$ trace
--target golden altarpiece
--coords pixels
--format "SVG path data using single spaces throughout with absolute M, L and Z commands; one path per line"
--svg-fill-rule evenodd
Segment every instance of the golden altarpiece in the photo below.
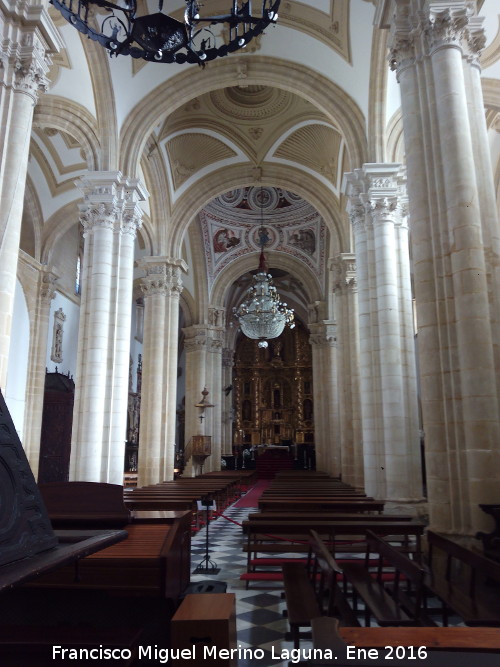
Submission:
M 234 445 L 239 446 L 293 444 L 314 444 L 314 438 L 312 368 L 312 358 L 311 347 L 308 341 L 309 335 L 301 323 L 297 321 L 297 326 L 293 329 L 286 328 L 280 337 L 269 341 L 268 348 L 258 348 L 258 341 L 250 339 L 241 334 L 236 345 L 233 380 L 234 394 Z

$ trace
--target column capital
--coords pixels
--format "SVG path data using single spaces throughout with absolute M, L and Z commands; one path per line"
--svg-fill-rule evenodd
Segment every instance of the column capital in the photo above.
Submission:
M 145 271 L 146 276 L 142 278 L 140 284 L 143 295 L 146 297 L 156 294 L 163 294 L 171 296 L 179 296 L 182 291 L 182 271 L 187 271 L 187 264 L 181 259 L 176 259 L 168 257 L 150 257 L 143 257 L 138 263 L 138 266 Z
M 8 29 L 4 30 L 3 40 L 0 46 L 0 84 L 17 92 L 26 93 L 36 105 L 40 92 L 44 92 L 48 89 L 49 81 L 46 76 L 52 63 L 50 54 L 56 53 L 64 48 L 64 44 L 47 11 L 42 5 L 30 5 L 24 2 L 14 0 L 8 3 L 2 3 L 3 20 Z
M 310 325 L 310 332 L 309 341 L 313 348 L 326 347 L 337 347 L 337 326 L 336 322 L 326 321 L 322 323 Z
M 84 234 L 90 233 L 95 227 L 112 229 L 117 233 L 130 235 L 134 237 L 141 226 L 143 213 L 139 203 L 147 198 L 148 193 L 139 180 L 125 177 L 118 171 L 107 172 L 89 172 L 77 180 L 76 184 L 82 193 L 84 201 L 79 205 L 81 222 L 84 227 Z
M 397 0 L 391 26 L 389 41 L 389 61 L 391 69 L 396 70 L 399 78 L 400 73 L 423 57 L 428 56 L 443 48 L 456 48 L 473 64 L 479 66 L 479 59 L 486 42 L 484 30 L 482 26 L 483 18 L 475 15 L 475 3 L 464 0 L 439 0 L 426 2 L 423 10 L 412 12 L 406 0 Z
M 49 269 L 45 268 L 40 272 L 39 294 L 41 303 L 48 306 L 55 297 L 56 287 L 56 282 L 59 278 L 59 276 Z
M 356 257 L 353 253 L 342 253 L 331 259 L 330 264 L 330 269 L 332 273 L 333 291 L 343 292 L 347 289 L 351 290 L 355 288 L 357 284 Z
M 367 223 L 390 219 L 395 223 L 401 220 L 402 212 L 407 207 L 406 182 L 406 173 L 404 167 L 398 163 L 365 163 L 362 168 L 344 175 L 344 183 L 343 187 L 348 199 L 347 210 L 355 232 L 359 232 L 365 229 Z
M 187 327 L 182 329 L 185 336 L 184 341 L 184 347 L 187 354 L 204 349 L 206 349 L 209 335 L 209 332 L 207 327 L 203 325 L 192 325 L 191 327 Z

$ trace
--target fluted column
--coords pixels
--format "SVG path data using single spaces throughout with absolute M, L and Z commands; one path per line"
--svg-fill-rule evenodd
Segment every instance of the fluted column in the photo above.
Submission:
M 329 322 L 308 324 L 311 332 L 309 339 L 312 349 L 314 415 L 316 462 L 316 469 L 324 471 L 334 476 L 339 476 L 341 465 L 341 448 L 339 438 L 339 430 L 337 388 L 336 336 L 336 324 Z
M 333 287 L 337 310 L 337 319 L 339 422 L 339 436 L 341 448 L 341 474 L 344 481 L 359 489 L 364 489 L 364 472 L 359 380 L 359 366 L 360 362 L 359 349 L 356 262 L 354 254 L 344 253 L 334 258 L 331 267 L 333 275 Z
M 0 387 L 5 393 L 19 246 L 25 186 L 33 113 L 39 94 L 47 89 L 48 81 L 46 75 L 52 63 L 48 53 L 56 53 L 61 47 L 60 38 L 46 12 L 42 6 L 30 6 L 27 13 L 25 3 L 10 3 L 7 7 L 1 2 L 0 7 L 0 97 L 0 241 Z
M 85 242 L 77 365 L 70 474 L 72 480 L 99 481 L 122 484 L 126 430 L 133 275 L 133 255 L 135 237 L 142 215 L 138 202 L 147 196 L 137 180 L 124 178 L 120 172 L 91 172 L 77 182 L 84 195 L 84 202 L 80 207 Z
M 420 467 L 416 365 L 413 349 L 413 331 L 408 327 L 412 310 L 410 283 L 409 252 L 405 222 L 406 199 L 403 173 L 399 164 L 365 164 L 362 169 L 346 175 L 349 208 L 353 224 L 358 271 L 360 335 L 362 374 L 361 396 L 365 485 L 368 494 L 394 502 L 414 503 L 422 500 L 422 483 Z
M 430 518 L 433 529 L 458 534 L 472 535 L 480 528 L 487 528 L 487 521 L 478 504 L 496 502 L 500 477 L 500 413 L 499 314 L 498 219 L 494 204 L 493 176 L 487 157 L 486 125 L 478 72 L 478 57 L 484 42 L 480 20 L 475 14 L 475 3 L 458 0 L 443 2 L 404 1 L 398 0 L 391 28 L 391 62 L 400 82 L 408 175 L 412 251 L 417 315 L 422 408 Z
M 144 327 L 141 406 L 141 422 L 138 464 L 138 482 L 140 486 L 173 479 L 175 459 L 175 440 L 178 346 L 179 303 L 182 286 L 181 273 L 188 268 L 183 260 L 164 257 L 146 257 L 141 260 L 140 265 L 147 275 L 142 279 L 141 287 L 144 297 Z M 188 400 L 186 395 L 186 419 L 187 415 Z
M 48 333 L 49 329 L 50 306 L 55 295 L 58 276 L 49 269 L 41 267 L 39 274 L 38 287 L 34 312 L 30 318 L 30 340 L 25 413 L 24 419 L 23 444 L 31 468 L 36 476 L 38 472 L 45 383 Z

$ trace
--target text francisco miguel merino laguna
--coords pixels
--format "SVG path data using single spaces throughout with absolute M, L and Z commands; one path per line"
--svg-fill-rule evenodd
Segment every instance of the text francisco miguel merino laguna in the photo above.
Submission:
M 204 660 L 217 659 L 221 660 L 240 659 L 264 660 L 265 654 L 261 648 L 245 648 L 240 646 L 232 649 L 218 648 L 212 645 L 203 645 L 180 649 L 162 648 L 155 646 L 138 646 L 137 659 L 155 660 L 164 665 L 169 661 L 182 660 Z M 128 660 L 133 657 L 133 653 L 130 649 L 106 648 L 101 645 L 93 648 L 67 648 L 55 644 L 52 648 L 52 659 L 74 661 L 91 660 Z M 272 646 L 272 659 L 288 660 L 293 663 L 297 663 L 302 660 L 335 660 L 335 653 L 329 649 L 306 648 L 302 649 L 279 649 Z M 345 659 L 358 659 L 360 650 L 353 646 L 347 646 Z M 372 659 L 379 656 L 369 655 Z M 426 657 L 420 653 L 418 657 Z M 425 650 L 424 646 L 419 649 Z

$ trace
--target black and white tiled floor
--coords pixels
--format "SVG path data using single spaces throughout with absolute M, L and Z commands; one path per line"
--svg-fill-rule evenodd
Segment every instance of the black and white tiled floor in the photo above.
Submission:
M 288 630 L 287 619 L 282 615 L 286 605 L 281 597 L 282 587 L 279 582 L 259 582 L 258 589 L 253 582 L 247 591 L 245 587 L 245 582 L 240 580 L 240 575 L 246 571 L 246 553 L 242 551 L 243 537 L 241 527 L 232 522 L 241 523 L 254 509 L 240 509 L 230 506 L 209 527 L 209 559 L 221 570 L 218 574 L 191 574 L 191 582 L 209 581 L 221 581 L 227 583 L 227 592 L 236 594 L 237 647 L 264 650 L 264 658 L 255 660 L 242 659 L 238 660 L 238 667 L 285 667 L 289 663 L 273 656 L 281 656 L 284 649 L 291 650 L 294 644 L 284 638 Z M 204 528 L 192 538 L 191 560 L 192 572 L 204 561 L 206 550 L 206 534 Z M 301 648 L 311 647 L 312 643 L 306 640 L 301 640 Z

